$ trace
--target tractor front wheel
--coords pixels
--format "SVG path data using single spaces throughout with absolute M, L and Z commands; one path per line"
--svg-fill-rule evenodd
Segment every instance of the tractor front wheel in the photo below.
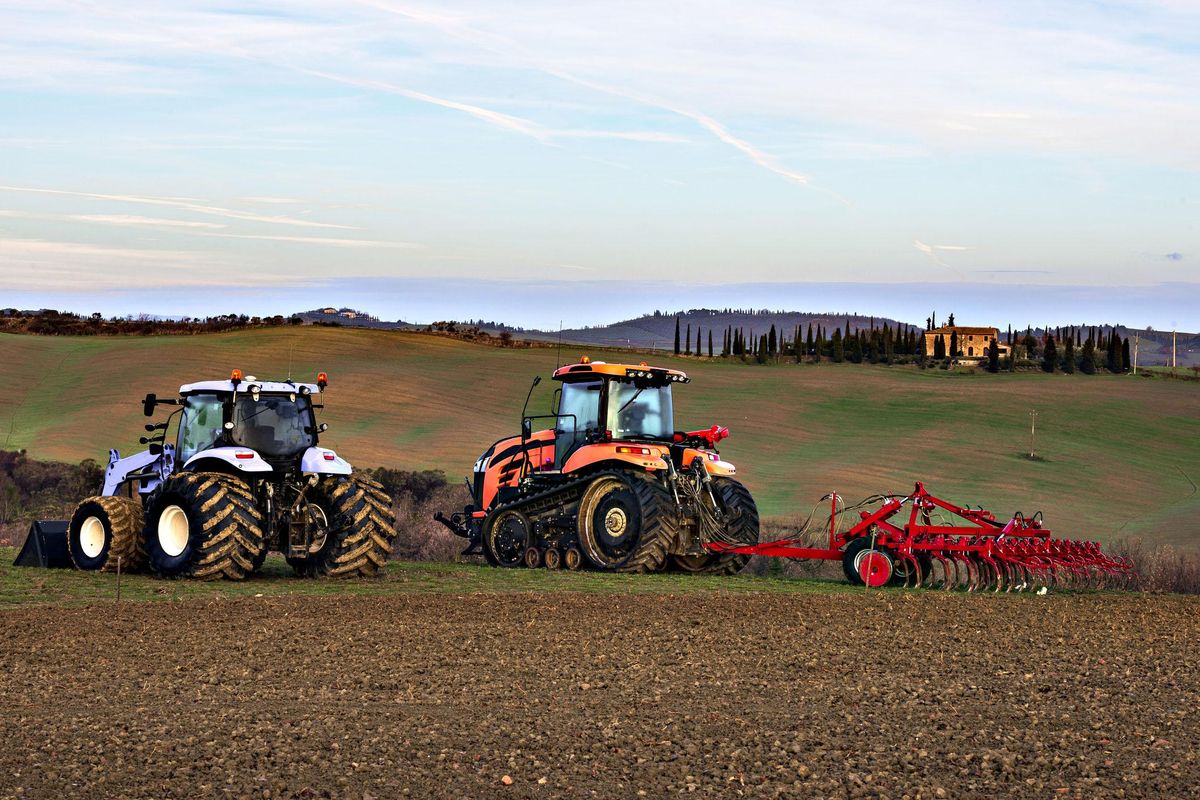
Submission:
M 67 541 L 69 554 L 76 568 L 83 570 L 116 571 L 119 565 L 122 571 L 134 571 L 144 567 L 146 559 L 142 536 L 144 517 L 140 501 L 131 498 L 114 496 L 93 496 L 82 501 L 76 509 L 69 524 Z
M 530 545 L 531 539 L 529 522 L 525 516 L 516 510 L 508 509 L 488 517 L 484 522 L 483 545 L 484 555 L 489 564 L 493 566 L 507 568 L 518 567 L 525 564 L 526 552 Z
M 577 526 L 580 548 L 590 563 L 599 570 L 643 573 L 659 571 L 663 567 L 675 530 L 673 522 L 674 503 L 667 489 L 651 479 L 635 475 L 604 474 L 592 481 L 584 492 L 578 509 Z
M 157 494 L 146 517 L 145 536 L 146 552 L 151 569 L 161 577 L 240 580 L 252 571 L 254 561 L 266 548 L 260 513 L 253 495 L 246 483 L 235 477 L 219 473 L 179 473 L 167 479 Z
M 396 536 L 395 518 L 391 498 L 377 481 L 358 475 L 331 478 L 314 488 L 313 501 L 319 510 L 312 519 L 328 521 L 328 525 L 314 541 L 307 557 L 286 559 L 297 574 L 304 577 L 372 577 L 386 564 Z

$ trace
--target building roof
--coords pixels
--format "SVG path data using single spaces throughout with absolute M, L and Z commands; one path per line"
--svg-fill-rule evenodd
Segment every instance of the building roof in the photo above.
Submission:
M 964 335 L 983 335 L 995 337 L 999 335 L 998 329 L 994 327 L 987 327 L 943 326 L 935 329 L 926 331 L 926 335 L 935 334 L 949 335 L 953 332 L 957 332 L 960 336 Z

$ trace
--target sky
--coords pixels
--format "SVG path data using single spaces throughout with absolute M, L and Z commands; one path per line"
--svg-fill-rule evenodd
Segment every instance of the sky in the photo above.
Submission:
M 936 306 L 974 324 L 1097 322 L 1200 331 L 1200 2 L 1021 2 L 663 3 L 479 2 L 424 4 L 370 0 L 212 3 L 0 2 L 0 306 L 53 307 L 109 314 L 283 313 L 325 305 L 356 305 L 387 319 L 488 318 L 532 328 L 596 324 L 651 310 L 703 305 L 855 311 L 921 321 Z

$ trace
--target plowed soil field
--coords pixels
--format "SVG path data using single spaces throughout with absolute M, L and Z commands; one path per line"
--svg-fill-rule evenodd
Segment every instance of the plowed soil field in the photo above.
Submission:
M 255 597 L 61 608 L 26 606 L 0 611 L 0 798 L 295 797 L 746 797 L 1027 798 L 1188 797 L 1200 786 L 1200 603 L 1188 598 L 1108 595 L 990 596 L 832 591 L 791 594 L 704 592 L 679 594 L 551 592 Z

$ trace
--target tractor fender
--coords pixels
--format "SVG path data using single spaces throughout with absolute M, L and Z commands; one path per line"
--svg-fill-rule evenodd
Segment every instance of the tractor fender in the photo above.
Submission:
M 714 451 L 689 448 L 683 452 L 682 462 L 685 466 L 691 464 L 696 457 L 702 458 L 708 474 L 714 476 L 731 476 L 736 475 L 736 467 L 731 463 L 720 459 L 719 455 Z
M 201 461 L 218 461 L 230 474 L 247 473 L 272 472 L 272 467 L 256 452 L 246 447 L 219 447 L 197 452 L 183 466 L 183 471 L 195 471 L 194 467 L 198 466 Z M 205 468 L 205 471 L 217 471 L 219 470 Z
M 332 450 L 316 447 L 310 447 L 304 453 L 301 460 L 301 472 L 308 474 L 350 475 L 352 471 L 351 465 L 346 461 L 342 459 Z
M 563 467 L 563 474 L 573 473 L 584 468 L 610 467 L 627 469 L 633 467 L 639 470 L 653 472 L 667 468 L 663 458 L 669 458 L 667 448 L 652 445 L 646 446 L 638 444 L 622 445 L 605 443 L 585 446 L 578 449 L 567 460 Z M 619 452 L 618 447 L 626 450 L 649 451 L 648 453 L 638 452 Z

